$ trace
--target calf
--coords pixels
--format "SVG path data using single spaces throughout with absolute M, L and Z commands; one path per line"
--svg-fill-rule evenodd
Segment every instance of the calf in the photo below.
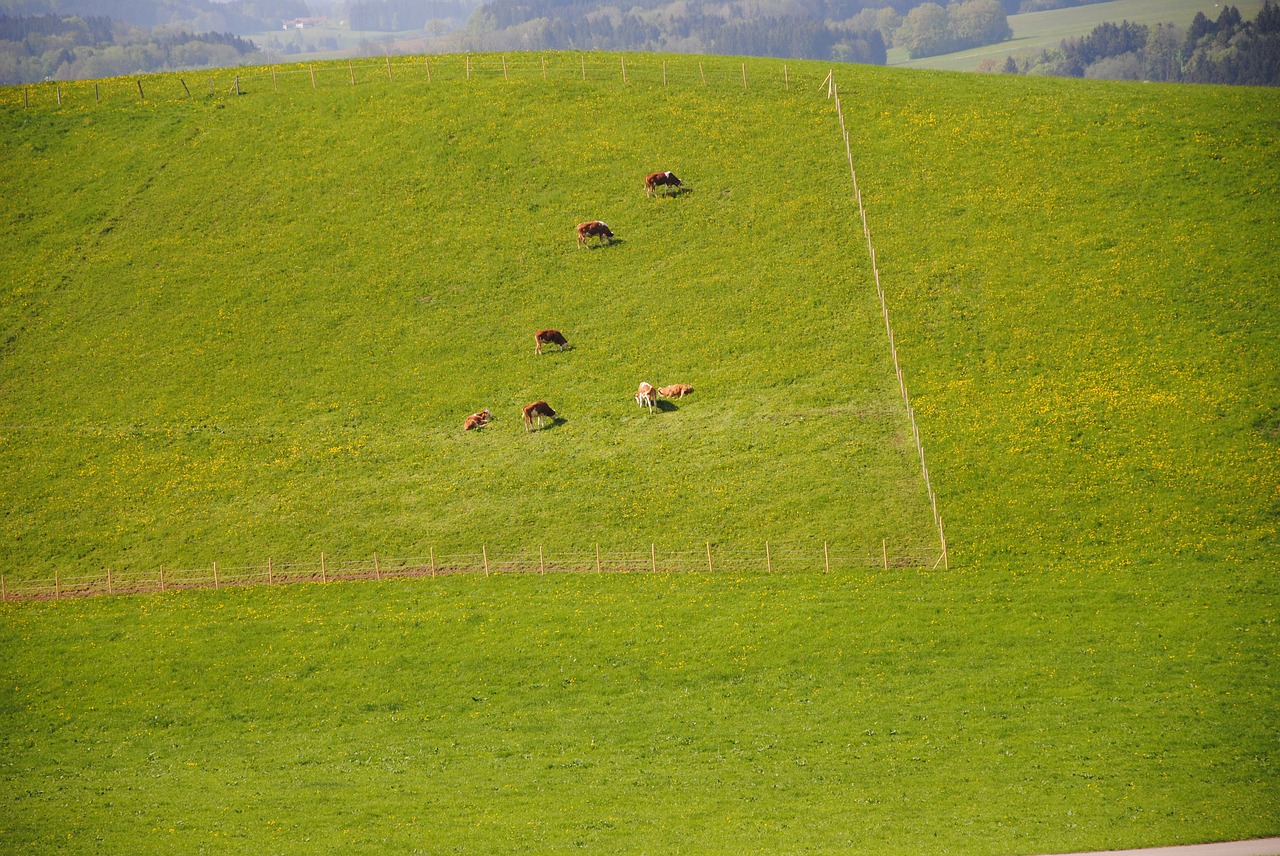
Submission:
M 580 224 L 576 227 L 578 244 L 579 248 L 585 247 L 589 238 L 594 237 L 600 238 L 602 242 L 607 241 L 612 242 L 614 234 L 603 221 L 589 221 Z
M 464 431 L 482 428 L 492 419 L 491 413 L 487 408 L 480 412 L 468 416 L 464 422 Z
M 522 410 L 525 426 L 527 431 L 532 431 L 532 423 L 536 417 L 539 429 L 543 427 L 543 418 L 555 418 L 556 412 L 544 401 L 537 401 L 525 406 Z
M 693 391 L 693 387 L 687 384 L 674 384 L 657 389 L 658 394 L 665 398 L 682 398 Z
M 652 385 L 646 382 L 642 382 L 639 386 L 635 399 L 640 406 L 648 406 L 650 413 L 652 413 L 656 400 L 656 390 Z
M 566 338 L 557 330 L 551 329 L 546 329 L 535 332 L 535 354 L 541 354 L 543 344 L 553 344 L 558 345 L 561 351 L 565 350 L 568 345 Z
M 683 187 L 683 182 L 670 171 L 665 171 L 646 175 L 645 182 L 646 196 L 652 196 L 656 194 L 656 188 L 659 186 L 668 186 L 679 189 Z

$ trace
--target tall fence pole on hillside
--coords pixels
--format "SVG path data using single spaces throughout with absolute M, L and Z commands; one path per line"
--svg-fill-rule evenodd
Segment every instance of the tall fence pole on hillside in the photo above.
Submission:
M 314 64 L 309 64 L 310 76 L 312 88 L 316 90 L 316 82 L 314 68 Z
M 489 575 L 489 565 L 487 553 L 487 546 L 482 545 L 482 553 L 484 564 L 484 571 L 487 578 Z
M 353 66 L 353 62 L 349 59 L 349 73 L 350 81 L 351 85 L 355 85 L 355 82 Z

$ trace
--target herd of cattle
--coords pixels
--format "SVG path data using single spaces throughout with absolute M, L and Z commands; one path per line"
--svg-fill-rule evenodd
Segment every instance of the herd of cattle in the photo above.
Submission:
M 682 398 L 693 391 L 693 387 L 682 383 L 656 388 L 647 382 L 641 382 L 634 398 L 638 405 L 648 408 L 651 414 L 659 398 Z M 603 221 L 587 221 L 576 226 L 578 248 L 586 247 L 590 238 L 598 238 L 600 243 L 613 241 L 614 233 Z M 556 411 L 545 401 L 539 400 L 522 407 L 522 414 L 526 431 L 532 431 L 535 421 L 539 428 L 543 427 L 545 419 L 555 419 Z M 658 187 L 681 189 L 684 183 L 670 171 L 651 173 L 645 177 L 644 184 L 647 196 L 656 195 Z M 544 329 L 535 333 L 535 354 L 540 355 L 544 345 L 556 345 L 562 352 L 570 346 L 565 336 L 557 329 Z M 492 413 L 487 409 L 467 416 L 464 422 L 464 431 L 480 429 L 492 421 Z

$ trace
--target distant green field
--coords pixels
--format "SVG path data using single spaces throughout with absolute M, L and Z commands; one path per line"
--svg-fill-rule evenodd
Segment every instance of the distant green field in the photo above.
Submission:
M 1008 16 L 1014 36 L 1009 41 L 957 53 L 911 60 L 904 48 L 892 48 L 889 52 L 889 64 L 893 66 L 960 71 L 972 71 L 983 58 L 995 56 L 1000 59 L 1017 52 L 1055 47 L 1065 38 L 1085 36 L 1101 23 L 1127 21 L 1143 24 L 1172 23 L 1185 29 L 1200 11 L 1215 21 L 1221 12 L 1221 5 L 1203 0 L 1111 0 L 1111 2 L 1097 3 L 1063 9 Z M 1263 4 L 1257 0 L 1247 0 L 1232 4 L 1248 19 L 1254 18 Z
M 851 67 L 837 73 L 882 279 L 951 546 L 951 571 L 900 568 L 633 574 L 470 575 L 0 604 L 0 851 L 11 852 L 597 851 L 718 853 L 1019 854 L 1193 843 L 1279 835 L 1280 582 L 1280 103 L 1264 89 L 1122 84 Z M 132 80 L 65 86 L 3 92 L 5 233 L 1 407 L 4 560 L 33 574 L 111 556 L 146 567 L 164 556 L 418 549 L 457 533 L 568 548 L 613 538 L 724 545 L 784 538 L 932 537 L 912 447 L 906 442 L 833 105 L 818 90 L 828 65 L 772 62 L 723 59 L 630 56 L 592 56 L 585 83 L 570 64 L 511 55 L 509 81 L 495 57 L 437 58 L 386 68 L 338 65 L 251 73 L 237 99 L 229 71 L 193 103 L 173 77 L 149 78 L 144 106 Z M 639 376 L 693 382 L 696 394 L 650 419 L 629 397 Z M 526 437 L 512 409 L 550 386 L 566 421 Z M 635 175 L 656 160 L 691 182 L 684 197 L 645 200 Z M 575 250 L 570 224 L 593 215 L 611 222 L 622 238 L 614 248 Z M 552 314 L 575 349 L 535 359 L 528 330 Z M 488 404 L 503 418 L 487 434 L 462 435 L 459 416 Z

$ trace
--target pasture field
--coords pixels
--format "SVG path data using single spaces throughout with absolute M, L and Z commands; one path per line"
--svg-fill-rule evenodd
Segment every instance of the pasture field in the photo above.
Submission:
M 1085 36 L 1103 22 L 1121 23 L 1125 21 L 1152 26 L 1161 23 L 1172 23 L 1184 29 L 1188 28 L 1198 11 L 1215 21 L 1221 13 L 1222 5 L 1204 0 L 1112 0 L 1104 3 L 1095 3 L 1061 9 L 1012 15 L 1007 18 L 1014 35 L 1009 41 L 939 56 L 910 60 L 905 48 L 890 48 L 888 62 L 894 67 L 963 71 L 973 71 L 982 59 L 993 55 L 1001 59 L 1015 53 L 1056 47 L 1063 39 Z M 1232 3 L 1246 20 L 1252 20 L 1264 4 L 1260 0 Z
M 0 850 L 58 852 L 556 851 L 1031 854 L 1246 838 L 1280 833 L 1277 527 L 1280 522 L 1280 107 L 1267 91 L 993 77 L 854 67 L 837 74 L 894 328 L 947 528 L 952 571 L 457 576 L 375 583 L 266 587 L 0 605 Z M 4 556 L 34 576 L 63 561 L 149 563 L 283 552 L 386 550 L 535 532 L 553 547 L 622 539 L 808 539 L 930 539 L 930 522 L 887 356 L 833 108 L 814 89 L 828 68 L 793 63 L 793 91 L 755 83 L 782 64 L 751 62 L 752 89 L 732 86 L 739 60 L 710 61 L 713 81 L 562 77 L 543 82 L 526 58 L 524 75 L 327 85 L 254 83 L 244 97 L 30 109 L 4 93 L 6 238 L 3 373 Z M 481 437 L 462 436 L 458 416 L 487 405 L 502 416 L 550 381 L 563 384 L 565 423 L 530 438 L 508 418 Z M 699 391 L 659 418 L 640 417 L 629 397 L 637 373 L 656 383 L 688 379 Z M 655 159 L 690 180 L 692 193 L 645 201 L 634 175 Z M 534 361 L 524 330 L 554 311 L 577 348 Z M 616 247 L 579 253 L 564 223 L 599 216 L 620 232 Z M 586 178 L 557 183 L 564 162 Z
M 468 87 L 461 63 L 405 66 L 394 84 L 376 62 L 355 87 L 341 65 L 315 90 L 306 71 L 242 80 L 246 96 L 140 104 L 126 91 L 98 110 L 90 83 L 65 96 L 66 111 L 37 113 L 9 101 L 6 191 L 21 214 L 6 241 L 28 249 L 9 258 L 0 462 L 11 512 L 0 526 L 0 550 L 10 577 L 50 577 L 78 569 L 234 566 L 339 557 L 503 550 L 680 549 L 787 542 L 905 551 L 938 544 L 860 235 L 849 208 L 847 170 L 827 102 L 808 91 L 751 90 L 729 96 L 650 85 L 616 85 L 582 85 L 575 56 L 546 84 L 533 68 L 507 85 L 493 64 Z M 649 417 L 632 400 L 639 381 L 692 383 L 696 393 Z M 688 175 L 690 191 L 676 198 L 645 198 L 642 177 L 660 165 Z M 578 250 L 573 226 L 589 218 L 609 221 L 620 240 L 601 249 Z M 519 408 L 543 398 L 561 414 L 556 427 L 528 436 Z M 533 332 L 561 328 L 574 348 L 534 357 Z M 487 406 L 497 421 L 480 433 L 462 434 L 463 417 Z

